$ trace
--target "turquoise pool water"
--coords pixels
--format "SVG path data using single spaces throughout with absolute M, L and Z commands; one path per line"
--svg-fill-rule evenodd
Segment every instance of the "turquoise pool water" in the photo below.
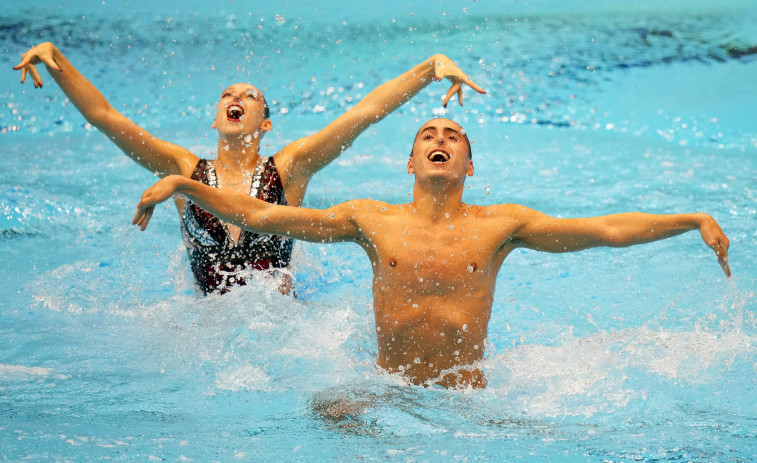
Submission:
M 757 461 L 757 265 L 757 115 L 757 54 L 757 6 L 747 0 L 720 6 L 713 2 L 637 2 L 632 9 L 621 2 L 391 2 L 374 6 L 318 4 L 183 1 L 181 11 L 141 0 L 127 3 L 97 2 L 63 8 L 54 2 L 10 6 L 0 19 L 0 153 L 0 281 L 0 459 L 12 461 L 538 461 Z M 396 113 L 369 130 L 346 153 L 311 181 L 306 206 L 323 207 L 357 197 L 407 202 L 412 179 L 403 172 L 415 129 L 432 116 L 445 115 L 459 121 L 472 137 L 476 175 L 469 180 L 466 201 L 483 204 L 513 201 L 565 217 L 639 210 L 657 213 L 703 211 L 716 217 L 731 239 L 732 280 L 725 280 L 713 254 L 695 233 L 640 247 L 552 256 L 523 250 L 510 256 L 499 276 L 485 367 L 490 386 L 481 392 L 415 388 L 376 371 L 368 260 L 355 245 L 296 245 L 297 301 L 263 287 L 246 287 L 225 296 L 200 297 L 194 292 L 174 210 L 159 208 L 150 230 L 142 234 L 129 225 L 139 194 L 154 181 L 83 120 L 46 75 L 42 91 L 18 84 L 19 75 L 9 69 L 30 45 L 52 39 L 118 108 L 155 134 L 210 158 L 216 146 L 210 118 L 221 89 L 235 81 L 250 81 L 263 88 L 272 107 L 275 130 L 266 138 L 268 154 L 325 125 L 370 89 L 439 51 L 455 59 L 489 94 L 468 96 L 464 108 L 439 109 L 446 86 L 433 84 Z M 314 404 L 342 398 L 368 402 L 360 418 L 336 424 L 317 416 Z

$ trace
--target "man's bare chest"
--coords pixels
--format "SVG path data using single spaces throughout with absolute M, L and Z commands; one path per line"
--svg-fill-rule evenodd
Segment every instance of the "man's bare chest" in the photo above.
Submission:
M 487 283 L 491 275 L 491 265 L 499 244 L 493 235 L 482 228 L 469 223 L 459 221 L 431 226 L 408 222 L 391 224 L 383 234 L 374 236 L 373 244 L 377 252 L 376 275 L 381 278 L 384 284 L 421 294 L 426 293 L 441 294 L 474 288 Z

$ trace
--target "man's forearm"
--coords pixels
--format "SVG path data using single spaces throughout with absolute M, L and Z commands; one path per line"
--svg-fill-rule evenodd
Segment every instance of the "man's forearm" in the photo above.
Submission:
M 606 245 L 616 247 L 623 247 L 647 243 L 675 236 L 693 230 L 699 229 L 703 219 L 710 216 L 699 213 L 662 215 L 633 212 L 604 216 L 602 228 L 605 232 L 604 237 L 607 241 Z
M 163 188 L 159 199 L 167 198 L 174 193 L 183 194 L 197 205 L 224 221 L 253 232 L 287 236 L 296 239 L 315 242 L 356 241 L 363 235 L 351 219 L 355 205 L 346 203 L 324 210 L 308 209 L 268 203 L 241 193 L 225 192 L 193 180 L 178 176 L 167 177 L 169 182 L 174 182 L 167 190 Z
M 264 201 L 239 193 L 227 191 L 223 191 L 197 181 L 180 176 L 171 177 L 176 184 L 175 192 L 188 197 L 191 201 L 220 219 L 233 225 L 252 231 L 264 231 L 257 228 L 252 229 L 256 225 L 260 225 L 255 219 L 256 215 L 272 205 Z
M 605 246 L 614 247 L 624 247 L 647 243 L 675 236 L 700 227 L 703 218 L 710 218 L 705 214 L 689 214 L 661 215 L 633 212 L 594 217 L 565 219 L 553 218 L 537 213 L 526 219 L 526 226 L 514 237 L 525 246 L 534 249 L 547 252 L 573 252 L 589 248 Z
M 710 215 L 703 213 L 660 215 L 636 213 L 629 213 L 610 216 L 604 216 L 608 224 L 603 228 L 611 230 L 609 234 L 613 239 L 604 245 L 620 247 L 651 242 L 675 236 L 691 230 L 699 230 L 704 243 L 714 251 L 722 268 L 727 276 L 731 275 L 728 259 L 729 240 L 715 220 Z

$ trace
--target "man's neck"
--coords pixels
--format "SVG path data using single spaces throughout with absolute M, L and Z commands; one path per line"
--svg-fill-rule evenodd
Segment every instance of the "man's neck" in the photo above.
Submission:
M 461 211 L 463 205 L 462 201 L 463 185 L 456 186 L 430 185 L 421 185 L 416 182 L 414 189 L 412 205 L 416 212 L 426 217 L 430 220 L 435 221 L 453 217 Z

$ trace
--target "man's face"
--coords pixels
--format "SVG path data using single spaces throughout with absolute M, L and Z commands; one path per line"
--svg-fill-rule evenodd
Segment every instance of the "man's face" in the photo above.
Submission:
M 253 86 L 245 83 L 237 83 L 225 89 L 220 98 L 213 126 L 223 133 L 253 134 L 257 131 L 260 136 L 269 129 L 270 122 L 265 116 L 265 107 L 266 103 L 261 92 Z
M 410 160 L 408 164 L 408 172 L 417 176 L 446 176 L 450 175 L 463 177 L 473 175 L 473 165 L 470 156 L 469 144 L 464 130 L 456 123 L 448 119 L 434 119 L 423 125 L 417 134 L 414 142 Z

